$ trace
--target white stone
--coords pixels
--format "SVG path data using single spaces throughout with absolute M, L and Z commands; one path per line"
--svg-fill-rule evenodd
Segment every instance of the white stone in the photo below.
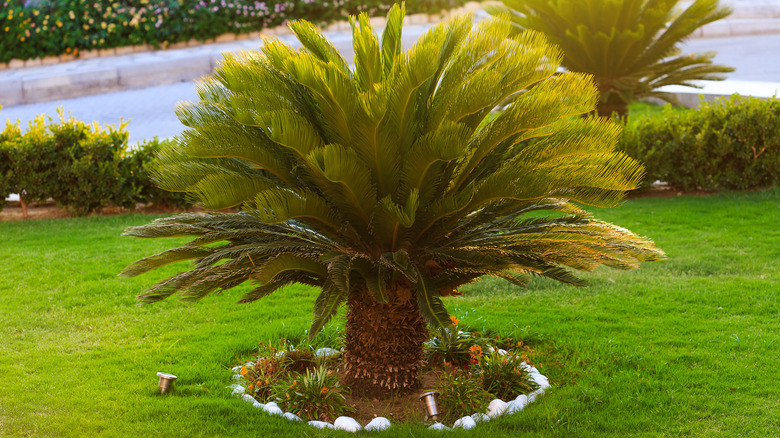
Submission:
M 336 355 L 340 353 L 340 351 L 335 349 L 326 347 L 322 347 L 322 348 L 317 349 L 314 354 L 317 357 L 328 357 Z
M 237 396 L 239 396 L 245 393 L 245 389 L 243 386 L 236 384 L 227 387 L 225 388 L 232 389 L 232 395 Z
M 438 430 L 451 430 L 450 428 L 446 426 L 441 423 L 437 422 L 430 426 L 429 425 L 429 429 Z
M 503 349 L 499 349 L 498 351 L 499 355 L 503 356 L 504 355 L 508 354 L 508 352 L 507 351 Z
M 535 391 L 527 395 L 527 403 L 531 403 L 536 400 L 537 395 Z
M 465 416 L 467 417 L 463 417 L 460 419 L 455 421 L 453 425 L 453 429 L 458 428 L 462 428 L 466 430 L 472 429 L 472 428 L 476 427 L 476 423 L 474 419 L 469 416 Z
M 532 380 L 543 390 L 548 388 L 551 386 L 547 377 L 546 377 L 538 373 L 531 376 Z
M 271 402 L 266 403 L 266 405 L 271 406 L 277 408 L 279 408 L 278 404 L 275 402 L 271 401 Z
M 252 404 L 255 408 L 261 409 L 265 406 L 264 404 L 259 402 L 256 400 L 254 400 Z
M 520 394 L 515 400 L 516 403 L 523 408 L 529 403 L 528 396 L 524 394 Z
M 268 404 L 264 405 L 263 410 L 267 413 L 271 415 L 277 415 L 281 416 L 283 415 L 283 411 L 278 407 L 270 403 L 266 403 Z
M 342 416 L 336 419 L 334 423 L 334 428 L 337 430 L 342 430 L 350 432 L 356 432 L 362 429 L 361 425 L 354 419 L 350 417 Z
M 512 414 L 516 412 L 522 411 L 522 410 L 524 406 L 516 400 L 512 400 L 507 403 L 507 407 L 504 413 L 507 414 Z
M 297 422 L 301 422 L 303 421 L 301 418 L 294 414 L 290 412 L 285 412 L 283 415 L 283 417 L 291 421 Z
M 365 427 L 365 430 L 372 431 L 378 431 L 387 429 L 391 427 L 391 423 L 387 418 L 383 417 L 376 417 L 369 422 Z
M 231 369 L 232 372 L 237 373 L 240 371 L 242 366 L 236 366 Z
M 502 415 L 506 411 L 507 407 L 507 403 L 502 400 L 498 399 L 494 399 L 489 403 L 487 410 L 487 415 L 491 418 L 496 418 Z
M 323 429 L 332 429 L 334 428 L 333 424 L 321 421 L 309 421 L 308 424 L 316 428 Z
M 471 417 L 477 424 L 490 421 L 491 417 L 483 413 L 475 413 L 471 415 Z
M 252 396 L 249 394 L 243 394 L 241 398 L 242 398 L 243 401 L 250 403 L 252 403 L 256 401 L 253 396 Z

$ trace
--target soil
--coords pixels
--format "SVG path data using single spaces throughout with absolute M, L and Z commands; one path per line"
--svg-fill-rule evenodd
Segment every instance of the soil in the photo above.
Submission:
M 152 214 L 161 214 L 182 212 L 183 210 L 166 206 L 159 206 L 152 204 L 137 204 L 134 210 L 118 207 L 106 207 L 91 215 L 96 216 L 108 216 L 131 213 Z M 65 209 L 59 207 L 52 201 L 33 204 L 28 205 L 28 220 L 67 218 L 72 217 L 70 213 Z M 21 205 L 18 201 L 10 201 L 0 213 L 0 222 L 24 221 Z M 187 211 L 205 211 L 196 207 Z
M 346 400 L 348 405 L 356 411 L 344 414 L 356 419 L 362 425 L 368 424 L 373 419 L 377 417 L 385 417 L 393 423 L 422 423 L 426 421 L 427 412 L 424 403 L 419 396 L 426 391 L 436 389 L 439 381 L 438 377 L 439 371 L 433 370 L 425 370 L 421 373 L 422 377 L 420 389 L 405 396 L 394 396 L 383 400 L 358 396 L 348 396 Z

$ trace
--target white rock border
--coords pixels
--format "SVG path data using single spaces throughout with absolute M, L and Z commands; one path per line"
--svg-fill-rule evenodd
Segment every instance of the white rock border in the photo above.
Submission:
M 428 427 L 429 429 L 438 430 L 450 430 L 460 428 L 467 430 L 474 428 L 480 423 L 486 422 L 504 415 L 510 415 L 521 411 L 528 405 L 544 394 L 551 386 L 548 378 L 540 373 L 536 367 L 523 363 L 524 367 L 533 381 L 540 387 L 528 395 L 522 394 L 514 399 L 507 402 L 497 398 L 491 401 L 485 413 L 477 413 L 457 419 L 451 428 L 438 422 Z M 291 412 L 283 412 L 275 402 L 260 403 L 249 394 L 246 394 L 246 381 L 240 373 L 242 366 L 236 366 L 231 369 L 235 373 L 232 378 L 238 382 L 225 388 L 232 390 L 232 395 L 239 398 L 270 415 L 276 415 L 287 419 L 294 423 L 303 422 L 301 418 Z M 341 416 L 332 423 L 317 421 L 308 421 L 308 425 L 321 429 L 333 429 L 351 432 L 357 432 L 361 430 L 385 430 L 392 426 L 389 420 L 384 417 L 376 417 L 364 427 L 351 417 Z M 330 348 L 321 348 L 314 352 L 316 357 L 328 357 L 341 352 Z M 254 362 L 249 362 L 243 365 L 249 367 L 254 366 Z

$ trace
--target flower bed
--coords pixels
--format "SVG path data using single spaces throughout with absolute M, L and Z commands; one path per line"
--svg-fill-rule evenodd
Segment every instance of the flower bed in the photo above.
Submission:
M 120 2 L 113 0 L 49 0 L 34 6 L 25 7 L 23 0 L 2 0 L 0 20 L 0 64 L 15 60 L 12 67 L 22 61 L 55 56 L 72 59 L 84 53 L 144 45 L 159 48 L 193 40 L 204 42 L 224 35 L 249 33 L 276 27 L 294 19 L 303 19 L 322 25 L 345 20 L 348 15 L 364 12 L 372 16 L 384 16 L 393 2 L 378 0 L 367 1 L 345 0 L 323 1 L 303 0 L 267 0 L 263 1 L 243 0 L 135 0 Z M 421 0 L 407 3 L 407 13 L 436 13 L 464 5 L 466 0 Z
M 329 347 L 315 348 L 308 344 L 296 346 L 285 343 L 279 349 L 268 346 L 261 349 L 254 361 L 233 368 L 235 383 L 229 387 L 233 394 L 269 414 L 282 416 L 295 422 L 307 421 L 309 425 L 319 428 L 331 428 L 348 431 L 386 429 L 394 422 L 419 423 L 427 420 L 423 402 L 419 401 L 419 394 L 400 395 L 384 401 L 350 394 L 350 390 L 339 385 L 341 350 Z M 509 351 L 491 346 L 481 333 L 458 329 L 458 319 L 453 319 L 454 325 L 431 339 L 426 347 L 426 364 L 421 377 L 421 392 L 437 390 L 440 415 L 429 427 L 435 429 L 463 428 L 470 429 L 483 422 L 520 411 L 550 388 L 549 380 L 530 364 L 525 353 L 528 349 L 520 342 L 498 338 L 489 340 L 492 344 L 507 346 Z

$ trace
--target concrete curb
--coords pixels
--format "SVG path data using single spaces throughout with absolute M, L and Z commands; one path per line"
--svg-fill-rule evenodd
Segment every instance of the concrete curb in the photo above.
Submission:
M 698 108 L 701 98 L 708 102 L 738 94 L 742 96 L 750 96 L 763 99 L 767 99 L 780 96 L 780 83 L 774 82 L 742 81 L 736 80 L 728 80 L 724 81 L 701 81 L 697 83 L 702 87 L 697 88 L 674 85 L 662 87 L 658 91 L 665 92 L 672 95 L 679 101 L 682 106 L 689 108 Z M 664 102 L 651 99 L 652 102 L 663 103 Z

